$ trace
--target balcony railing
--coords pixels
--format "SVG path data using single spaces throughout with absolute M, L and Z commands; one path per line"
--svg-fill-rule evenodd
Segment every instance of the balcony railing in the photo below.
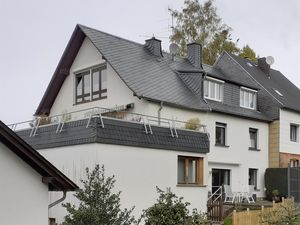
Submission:
M 35 119 L 7 125 L 14 131 L 18 131 L 31 129 L 30 137 L 35 136 L 37 133 L 39 128 L 47 126 L 51 126 L 56 125 L 56 133 L 60 133 L 63 130 L 65 123 L 74 121 L 79 120 L 87 120 L 86 127 L 90 127 L 90 123 L 93 118 L 99 118 L 102 127 L 105 128 L 105 123 L 103 122 L 103 118 L 126 121 L 133 123 L 138 123 L 143 125 L 146 133 L 148 134 L 152 134 L 152 126 L 156 126 L 165 127 L 170 129 L 170 133 L 172 137 L 178 137 L 177 129 L 182 129 L 191 131 L 196 132 L 202 132 L 208 134 L 205 125 L 186 122 L 173 119 L 162 118 L 146 115 L 135 113 L 130 113 L 125 110 L 121 110 L 114 108 L 109 109 L 105 108 L 96 107 L 92 108 L 65 113 L 53 116 L 45 116 L 35 117 Z

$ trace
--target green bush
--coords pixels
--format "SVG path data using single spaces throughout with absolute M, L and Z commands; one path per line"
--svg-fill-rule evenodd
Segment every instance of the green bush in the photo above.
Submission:
M 201 213 L 194 209 L 190 215 L 189 211 L 187 207 L 191 204 L 183 201 L 183 197 L 177 197 L 174 193 L 170 192 L 165 192 L 157 187 L 157 190 L 159 197 L 156 203 L 152 206 L 144 211 L 144 213 L 142 217 L 145 221 L 145 225 L 179 225 L 183 224 L 188 225 L 207 225 L 209 224 L 207 220 L 205 215 Z
M 192 118 L 188 120 L 185 124 L 185 129 L 193 130 L 197 130 L 199 128 L 200 120 L 199 118 Z

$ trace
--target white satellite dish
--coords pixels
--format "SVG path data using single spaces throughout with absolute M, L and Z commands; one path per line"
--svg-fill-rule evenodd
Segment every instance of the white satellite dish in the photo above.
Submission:
M 267 56 L 266 59 L 266 63 L 271 66 L 273 63 L 274 65 L 274 60 L 275 62 L 274 57 L 270 56 Z
M 173 43 L 171 43 L 169 47 L 169 50 L 172 55 L 174 55 L 178 54 L 179 50 L 179 46 L 177 44 Z

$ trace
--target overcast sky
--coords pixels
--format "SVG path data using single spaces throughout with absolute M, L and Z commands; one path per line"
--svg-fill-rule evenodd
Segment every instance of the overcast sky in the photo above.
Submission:
M 183 5 L 183 0 L 65 0 L 28 0 L 24 1 L 16 0 L 0 0 L 0 65 L 1 69 L 0 92 L 0 120 L 9 123 L 31 119 L 33 114 L 39 103 L 76 24 L 79 23 L 138 42 L 142 43 L 153 34 L 162 40 L 164 49 L 167 49 L 170 31 L 167 26 L 171 23 L 168 7 L 179 10 Z M 218 11 L 224 22 L 233 28 L 234 37 L 240 39 L 240 45 L 247 43 L 261 56 L 272 55 L 275 59 L 274 67 L 282 72 L 300 88 L 300 1 L 296 0 L 277 1 L 271 0 L 216 0 Z

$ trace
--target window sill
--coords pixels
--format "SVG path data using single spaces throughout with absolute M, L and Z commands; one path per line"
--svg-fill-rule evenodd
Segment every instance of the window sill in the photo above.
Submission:
M 108 97 L 102 97 L 100 98 L 95 98 L 97 99 L 83 101 L 81 102 L 73 103 L 73 106 L 79 105 L 87 103 L 91 103 L 95 101 L 106 99 Z
M 216 99 L 208 97 L 203 97 L 207 100 L 214 101 L 222 103 L 223 101 L 220 99 Z
M 219 144 L 215 144 L 216 148 L 217 147 L 229 148 L 231 146 Z
M 207 185 L 197 184 L 178 184 L 175 186 L 180 187 L 207 187 Z
M 248 150 L 253 151 L 261 151 L 261 150 L 256 148 L 250 147 L 249 146 Z

